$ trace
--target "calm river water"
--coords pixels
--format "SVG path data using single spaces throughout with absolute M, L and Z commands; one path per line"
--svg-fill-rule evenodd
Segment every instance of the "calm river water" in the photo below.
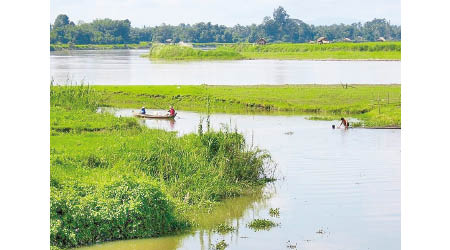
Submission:
M 245 60 L 223 61 L 199 61 L 181 62 L 153 61 L 139 56 L 148 52 L 148 50 L 74 50 L 72 51 L 57 51 L 51 52 L 51 75 L 58 84 L 64 84 L 68 78 L 78 83 L 82 80 L 90 84 L 103 85 L 154 85 L 171 84 L 184 85 L 213 84 L 242 85 L 267 84 L 337 84 L 341 83 L 356 84 L 383 84 L 400 83 L 400 61 L 317 61 L 295 60 Z
M 331 124 L 337 124 L 337 121 L 310 121 L 301 116 L 277 116 L 215 114 L 210 117 L 213 128 L 219 129 L 224 124 L 231 124 L 244 134 L 249 142 L 269 151 L 277 163 L 282 178 L 266 187 L 263 195 L 247 196 L 227 201 L 212 214 L 203 216 L 201 224 L 203 228 L 189 234 L 150 239 L 120 241 L 95 245 L 85 249 L 131 249 L 136 250 L 169 249 L 206 249 L 223 239 L 229 246 L 225 249 L 287 249 L 287 245 L 296 245 L 298 249 L 338 249 L 352 250 L 371 249 L 396 250 L 400 248 L 400 130 L 342 129 L 331 130 Z M 196 131 L 201 115 L 197 113 L 180 111 L 176 121 L 160 120 L 141 120 L 148 127 L 177 131 L 182 134 Z M 271 219 L 281 225 L 268 231 L 254 232 L 245 225 L 255 218 Z M 214 225 L 225 222 L 229 223 L 238 229 L 234 232 L 223 235 L 212 232 Z M 280 208 L 280 218 L 271 218 L 268 212 L 270 208 Z M 115 110 L 117 116 L 130 116 L 133 112 L 127 109 Z

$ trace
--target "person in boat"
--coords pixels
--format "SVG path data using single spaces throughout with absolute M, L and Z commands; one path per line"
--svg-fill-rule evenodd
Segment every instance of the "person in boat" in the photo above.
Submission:
M 141 114 L 146 114 L 146 112 L 145 107 L 142 107 L 140 113 Z
M 167 111 L 169 112 L 169 116 L 173 117 L 174 115 L 175 117 L 175 111 L 173 107 L 174 106 L 170 106 L 170 109 Z
M 348 129 L 349 125 L 349 123 L 346 119 L 342 118 L 341 117 L 341 122 L 339 126 L 337 127 L 340 128 L 342 124 L 343 126 L 344 124 L 345 129 Z

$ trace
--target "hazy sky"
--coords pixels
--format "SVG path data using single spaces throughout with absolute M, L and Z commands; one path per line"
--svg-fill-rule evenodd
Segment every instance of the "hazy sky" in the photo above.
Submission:
M 253 23 L 260 24 L 265 16 L 272 16 L 273 10 L 279 6 L 283 6 L 291 17 L 302 20 L 307 23 L 316 25 L 325 24 L 343 23 L 348 24 L 359 21 L 363 22 L 378 18 L 385 18 L 393 24 L 400 25 L 400 0 L 296 0 L 167 0 L 51 0 L 51 24 L 58 14 L 67 14 L 71 20 L 76 23 L 80 20 L 89 22 L 96 18 L 129 19 L 133 27 L 154 26 L 163 23 L 177 25 L 181 23 L 193 23 L 210 21 L 215 24 L 223 24 L 229 26 L 237 24 L 247 25 Z

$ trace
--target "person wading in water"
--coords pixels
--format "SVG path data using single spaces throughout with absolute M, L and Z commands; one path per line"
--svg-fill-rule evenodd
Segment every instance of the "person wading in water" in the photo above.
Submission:
M 348 129 L 349 125 L 349 122 L 343 118 L 341 118 L 341 122 L 339 126 L 337 127 L 340 128 L 342 124 L 343 126 L 344 124 L 345 129 Z

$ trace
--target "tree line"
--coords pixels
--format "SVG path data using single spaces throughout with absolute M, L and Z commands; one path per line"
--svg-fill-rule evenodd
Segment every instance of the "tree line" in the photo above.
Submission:
M 182 23 L 176 26 L 163 24 L 155 27 L 132 27 L 130 20 L 97 19 L 89 23 L 81 22 L 77 24 L 70 20 L 68 16 L 63 14 L 57 16 L 54 23 L 50 25 L 50 40 L 51 44 L 59 43 L 90 44 L 117 44 L 147 42 L 166 42 L 169 38 L 174 42 L 213 43 L 223 43 L 254 42 L 263 37 L 269 42 L 282 42 L 299 43 L 308 42 L 324 36 L 329 40 L 342 40 L 346 38 L 357 41 L 376 41 L 379 37 L 383 37 L 387 40 L 401 40 L 401 26 L 392 25 L 385 19 L 376 19 L 363 23 L 323 25 L 316 26 L 307 24 L 299 19 L 291 18 L 284 8 L 280 6 L 274 10 L 272 17 L 266 16 L 260 25 L 254 24 L 244 26 L 238 24 L 232 27 L 202 22 L 191 25 Z

